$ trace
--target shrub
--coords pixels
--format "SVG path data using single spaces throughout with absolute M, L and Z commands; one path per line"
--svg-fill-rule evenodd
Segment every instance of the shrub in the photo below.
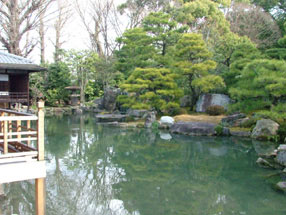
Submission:
M 212 105 L 214 106 L 209 106 L 206 111 L 206 113 L 212 116 L 214 116 L 221 115 L 225 113 L 224 107 L 222 106 L 216 105 Z
M 279 138 L 280 143 L 281 142 L 285 142 L 284 141 L 286 137 L 286 123 L 282 123 L 284 124 L 280 124 L 277 134 Z
M 257 122 L 260 118 L 256 117 L 252 117 L 242 123 L 240 126 L 240 127 L 245 128 L 254 128 Z
M 223 136 L 223 131 L 224 127 L 220 124 L 215 127 L 215 131 L 217 136 Z

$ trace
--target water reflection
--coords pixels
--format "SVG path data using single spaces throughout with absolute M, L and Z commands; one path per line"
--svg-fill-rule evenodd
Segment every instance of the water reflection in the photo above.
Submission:
M 110 215 L 141 215 L 208 214 L 212 215 L 217 214 L 285 214 L 285 197 L 274 192 L 263 177 L 269 172 L 256 167 L 255 163 L 256 155 L 251 141 L 226 138 L 207 138 L 176 136 L 172 136 L 172 140 L 166 133 L 157 134 L 151 131 L 141 130 L 127 130 L 96 125 L 91 116 L 84 117 L 68 117 L 48 118 L 46 124 L 46 155 L 48 159 L 47 164 L 47 193 L 46 198 L 48 215 L 91 215 L 95 214 Z M 6 199 L 0 201 L 2 214 L 34 214 L 34 182 L 22 182 L 5 186 Z

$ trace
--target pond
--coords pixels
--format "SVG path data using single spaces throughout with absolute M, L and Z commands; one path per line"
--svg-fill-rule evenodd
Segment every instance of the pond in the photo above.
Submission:
M 233 214 L 242 215 L 286 215 L 286 195 L 277 192 L 272 188 L 273 181 L 277 180 L 275 172 L 259 168 L 255 163 L 257 156 L 253 142 L 247 139 L 179 136 L 173 135 L 170 141 L 170 135 L 142 129 L 127 129 L 107 127 L 96 124 L 90 116 L 77 117 L 52 117 L 46 119 L 46 147 L 47 167 L 46 190 L 46 207 L 47 215 L 175 215 L 217 215 L 222 214 L 229 215 Z M 13 214 L 30 215 L 35 213 L 34 198 L 34 180 L 29 182 L 13 183 L 4 187 L 7 196 L 0 201 L 0 214 Z

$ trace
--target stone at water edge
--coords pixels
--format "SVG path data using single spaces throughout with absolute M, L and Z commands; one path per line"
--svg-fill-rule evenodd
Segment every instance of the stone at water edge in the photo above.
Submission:
M 147 128 L 151 128 L 153 123 L 156 121 L 156 114 L 153 110 L 153 112 L 149 112 L 146 117 L 145 123 L 145 127 Z
M 102 104 L 103 108 L 108 111 L 113 112 L 116 108 L 117 101 L 116 101 L 118 94 L 119 96 L 121 92 L 120 89 L 116 88 L 107 88 L 104 90 L 104 94 Z
M 280 145 L 277 150 L 277 154 L 276 161 L 281 165 L 286 166 L 286 145 L 284 144 L 282 145 Z
M 215 129 L 216 125 L 211 123 L 193 122 L 179 122 L 177 123 L 176 123 L 170 127 L 170 132 L 173 133 L 188 135 L 195 136 L 213 136 L 216 134 Z
M 172 126 L 175 122 L 174 118 L 173 118 L 169 116 L 162 116 L 160 119 L 159 123 L 161 124 L 159 125 L 163 125 Z
M 255 139 L 261 140 L 265 140 L 276 135 L 279 128 L 279 124 L 273 121 L 274 120 L 266 119 L 260 119 L 262 120 L 258 120 L 254 129 L 253 129 L 251 137 Z
M 276 188 L 281 191 L 286 192 L 286 182 L 279 182 L 276 184 Z
M 236 114 L 230 115 L 222 119 L 221 122 L 224 124 L 228 124 L 226 125 L 232 126 L 238 123 L 237 122 L 237 121 L 241 122 L 243 118 L 244 119 L 246 116 L 246 115 L 242 113 L 240 113 Z
M 143 110 L 145 109 L 141 110 L 133 109 L 128 109 L 127 114 L 129 116 L 137 118 L 144 118 L 144 115 L 145 117 L 148 113 L 148 110 Z

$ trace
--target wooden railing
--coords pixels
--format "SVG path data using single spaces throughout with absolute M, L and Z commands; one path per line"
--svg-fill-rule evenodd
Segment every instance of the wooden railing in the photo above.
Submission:
M 2 152 L 2 156 L 0 153 L 0 164 L 1 162 L 1 158 L 5 159 L 7 162 L 8 158 L 15 158 L 15 160 L 24 159 L 28 159 L 32 157 L 36 158 L 39 160 L 44 160 L 44 111 L 43 113 L 44 103 L 42 102 L 38 102 L 38 116 L 4 109 L 0 109 L 0 151 Z M 35 124 L 36 129 L 31 127 L 33 120 Z M 34 145 L 31 145 L 32 141 L 36 141 Z
M 3 93 L 3 91 L 1 95 L 0 93 L 0 102 L 16 102 L 14 103 L 20 102 L 18 103 L 24 102 L 28 102 L 29 98 L 29 96 L 27 92 L 9 92 Z

